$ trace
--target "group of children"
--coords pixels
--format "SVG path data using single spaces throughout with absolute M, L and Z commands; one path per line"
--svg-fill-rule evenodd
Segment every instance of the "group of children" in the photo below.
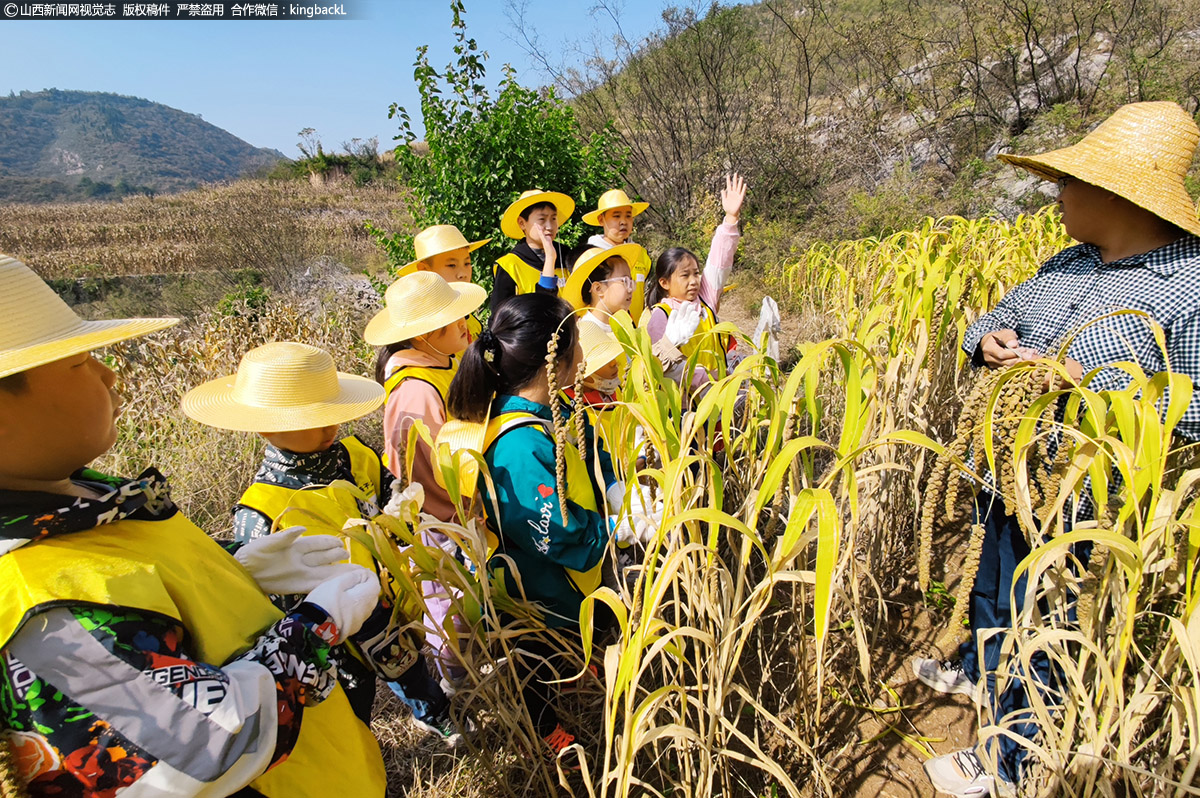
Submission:
M 430 226 L 414 238 L 417 259 L 401 269 L 363 338 L 379 348 L 375 380 L 339 372 L 330 353 L 301 342 L 272 342 L 245 353 L 236 373 L 195 387 L 182 400 L 183 413 L 205 425 L 260 434 L 266 443 L 263 463 L 233 510 L 232 557 L 175 511 L 163 477 L 151 469 L 133 480 L 113 479 L 85 468 L 115 442 L 116 378 L 91 350 L 168 326 L 175 320 L 82 321 L 24 265 L 0 255 L 0 559 L 3 661 L 0 708 L 19 779 L 35 794 L 81 793 L 135 784 L 158 785 L 177 795 L 382 795 L 382 762 L 367 727 L 379 677 L 412 708 L 414 721 L 454 745 L 461 731 L 449 717 L 449 697 L 468 675 L 453 631 L 469 636 L 446 586 L 424 582 L 425 641 L 396 622 L 388 574 L 363 545 L 288 524 L 331 498 L 365 518 L 388 506 L 399 476 L 421 485 L 424 512 L 443 523 L 465 523 L 439 479 L 430 445 L 448 419 L 479 425 L 489 480 L 481 480 L 479 506 L 496 542 L 476 572 L 537 604 L 548 626 L 577 637 L 581 602 L 601 583 L 601 566 L 611 545 L 648 536 L 658 520 L 638 490 L 628 490 L 581 412 L 583 440 L 569 441 L 564 416 L 583 403 L 598 411 L 615 403 L 624 355 L 608 324 L 621 312 L 647 328 L 669 376 L 682 381 L 688 357 L 697 352 L 690 387 L 700 390 L 736 357 L 730 341 L 711 332 L 737 244 L 745 182 L 733 174 L 720 195 L 725 213 L 704 266 L 687 249 L 669 248 L 656 261 L 630 239 L 634 218 L 647 208 L 618 189 L 606 193 L 584 220 L 604 230 L 577 253 L 555 241 L 575 202 L 559 192 L 526 191 L 502 214 L 501 229 L 519 242 L 495 266 L 488 327 L 474 318 L 488 293 L 471 281 L 471 253 L 487 241 L 468 242 L 453 225 Z M 549 754 L 558 755 L 574 741 L 555 713 L 559 651 L 532 637 L 517 644 L 512 663 L 524 685 L 522 697 Z M 339 426 L 384 407 L 383 455 L 353 437 L 338 438 Z M 453 540 L 428 530 L 422 543 L 461 557 Z M 337 493 L 343 479 L 359 488 L 354 502 Z M 412 434 L 419 421 L 429 437 Z

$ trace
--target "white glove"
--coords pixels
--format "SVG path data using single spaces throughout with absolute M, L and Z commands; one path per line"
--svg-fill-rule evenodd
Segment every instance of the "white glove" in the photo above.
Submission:
M 673 311 L 668 318 L 664 331 L 664 335 L 676 348 L 681 347 L 689 341 L 695 332 L 701 320 L 701 314 L 698 303 L 689 303 L 685 302 Z
M 606 490 L 606 498 L 609 511 L 613 514 L 620 514 L 624 501 L 626 490 L 624 481 L 617 481 Z
M 621 545 L 627 546 L 635 542 L 645 545 L 653 538 L 661 524 L 663 512 L 663 504 L 661 500 L 648 504 L 648 494 L 637 488 L 630 495 L 630 513 L 620 521 L 614 529 L 614 534 Z M 612 489 L 610 488 L 608 499 L 612 503 Z M 626 491 L 622 484 L 622 495 Z M 620 505 L 613 511 L 618 513 Z
M 621 546 L 626 547 L 635 543 L 639 543 L 644 546 L 648 545 L 654 538 L 661 524 L 662 508 L 658 503 L 656 513 L 652 515 L 632 515 L 622 520 L 614 529 L 614 535 Z
M 639 537 L 637 531 L 632 523 L 632 519 L 627 517 L 617 524 L 612 532 L 617 541 L 619 546 L 624 548 L 630 546 L 639 541 Z
M 348 560 L 350 554 L 340 539 L 331 535 L 301 536 L 307 529 L 302 526 L 295 526 L 276 533 L 251 540 L 236 551 L 233 556 L 244 566 L 265 593 L 277 595 L 304 594 L 342 571 L 337 564 Z
M 634 490 L 631 496 L 630 505 L 630 513 L 635 517 L 643 517 L 652 519 L 656 524 L 660 522 L 663 510 L 663 503 L 661 499 L 655 501 L 651 504 L 646 504 L 649 500 L 649 492 L 643 488 Z
M 341 565 L 342 573 L 321 583 L 306 596 L 305 601 L 316 605 L 329 615 L 333 628 L 323 627 L 317 630 L 320 636 L 332 644 L 340 643 L 360 629 L 363 624 L 375 609 L 380 598 L 381 586 L 376 574 L 364 567 L 355 565 Z
M 778 338 L 781 332 L 781 319 L 777 304 L 771 296 L 764 296 L 761 305 L 759 320 L 752 340 L 756 343 L 761 342 L 763 333 L 768 335 L 765 353 L 773 359 L 778 360 L 779 356 L 779 347 Z
M 401 506 L 406 502 L 412 501 L 416 502 L 416 507 L 419 512 L 423 506 L 424 498 L 423 486 L 417 482 L 409 482 L 411 483 L 400 492 L 393 490 L 391 497 L 387 503 L 380 511 L 385 514 L 398 519 L 402 518 Z

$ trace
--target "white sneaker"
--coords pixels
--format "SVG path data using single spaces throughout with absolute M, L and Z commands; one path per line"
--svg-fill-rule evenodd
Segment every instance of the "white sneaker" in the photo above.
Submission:
M 921 682 L 936 691 L 947 694 L 960 694 L 975 697 L 975 684 L 968 678 L 960 662 L 951 660 L 940 661 L 935 659 L 916 657 L 911 662 L 912 671 Z
M 988 774 L 974 748 L 966 748 L 931 759 L 924 764 L 925 771 L 931 783 L 937 791 L 961 798 L 1010 798 L 1015 795 L 1015 786 L 1004 779 Z

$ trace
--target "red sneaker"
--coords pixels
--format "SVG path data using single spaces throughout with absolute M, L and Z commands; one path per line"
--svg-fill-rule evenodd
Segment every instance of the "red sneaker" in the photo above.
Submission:
M 551 759 L 556 758 L 564 751 L 575 742 L 575 737 L 564 729 L 560 722 L 551 733 L 543 738 L 547 746 L 549 755 Z

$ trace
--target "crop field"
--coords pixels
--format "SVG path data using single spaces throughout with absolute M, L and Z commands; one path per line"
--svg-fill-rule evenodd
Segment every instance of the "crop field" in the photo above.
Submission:
M 944 218 L 886 238 L 821 244 L 762 275 L 786 312 L 816 320 L 819 340 L 785 341 L 787 370 L 741 339 L 745 359 L 691 408 L 651 355 L 646 333 L 625 327 L 617 333 L 630 355 L 613 449 L 627 477 L 641 479 L 664 503 L 663 525 L 635 568 L 610 580 L 592 599 L 616 617 L 615 632 L 583 627 L 590 651 L 576 651 L 574 677 L 590 659 L 601 675 L 565 700 L 564 718 L 578 736 L 578 748 L 555 765 L 531 754 L 538 742 L 506 662 L 515 631 L 541 628 L 537 613 L 489 583 L 478 584 L 455 558 L 418 544 L 422 520 L 353 529 L 411 585 L 430 577 L 463 591 L 458 609 L 476 633 L 455 643 L 472 668 L 469 683 L 455 699 L 455 711 L 480 727 L 465 750 L 452 756 L 412 732 L 394 701 L 381 699 L 376 729 L 386 749 L 393 795 L 728 796 L 930 794 L 918 771 L 921 761 L 985 737 L 1003 735 L 1014 720 L 940 697 L 942 714 L 926 712 L 934 697 L 908 684 L 907 657 L 948 651 L 964 634 L 963 614 L 978 541 L 969 519 L 971 484 L 961 479 L 967 444 L 990 458 L 1035 550 L 1027 562 L 1030 593 L 1002 669 L 1045 655 L 1063 672 L 1061 691 L 1033 706 L 1042 734 L 1030 743 L 1034 765 L 1029 794 L 1091 796 L 1193 795 L 1200 754 L 1200 619 L 1195 568 L 1200 542 L 1199 475 L 1171 435 L 1192 388 L 1180 375 L 1133 374 L 1128 390 L 1101 395 L 1082 387 L 1045 393 L 1040 387 L 1053 361 L 1033 361 L 994 377 L 975 374 L 958 348 L 966 326 L 1047 257 L 1071 243 L 1051 210 L 1013 220 Z M 176 409 L 185 389 L 235 368 L 241 352 L 266 340 L 296 339 L 327 347 L 344 370 L 370 374 L 374 354 L 359 337 L 369 311 L 329 304 L 319 313 L 299 310 L 287 296 L 274 295 L 259 306 L 205 312 L 158 336 L 117 346 L 109 353 L 130 400 L 117 447 L 98 467 L 132 475 L 151 463 L 167 474 L 185 511 L 214 534 L 228 526 L 228 509 L 252 476 L 261 450 L 256 439 L 191 424 Z M 0 248 L 23 254 L 46 277 L 76 276 L 87 251 L 115 252 L 162 224 L 179 251 L 111 260 L 132 271 L 188 270 L 204 247 L 203 201 L 194 232 L 184 211 L 153 209 L 133 202 L 122 225 L 68 225 L 79 237 L 58 242 L 15 209 L 0 209 Z M 1102 483 L 1114 469 L 1122 478 L 1095 521 L 1059 535 L 1066 504 L 1089 472 Z M 1050 474 L 1035 468 L 1046 426 L 1070 428 Z M 482 532 L 475 524 L 449 529 L 469 554 L 482 557 Z M 1067 406 L 1063 420 L 1038 423 L 1055 399 Z M 378 420 L 366 420 L 353 431 L 378 444 Z M 1078 595 L 1077 621 L 1060 612 L 1061 597 Z M 1085 562 L 1069 563 L 1080 540 L 1094 543 Z M 211 202 L 237 201 L 232 191 L 212 193 Z M 89 209 L 49 210 L 84 217 Z

